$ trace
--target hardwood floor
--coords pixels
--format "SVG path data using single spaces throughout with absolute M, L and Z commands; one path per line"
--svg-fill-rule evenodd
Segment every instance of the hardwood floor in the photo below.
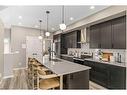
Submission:
M 28 81 L 27 74 L 27 70 L 23 69 L 19 69 L 21 70 L 16 70 L 14 73 L 14 77 L 12 77 L 4 79 L 0 85 L 0 89 L 6 89 L 4 90 L 14 89 L 27 90 L 31 88 L 28 88 Z M 90 90 L 102 90 L 107 89 L 95 83 L 90 81 L 89 84 L 90 82 Z
M 0 89 L 30 89 L 28 88 L 28 84 L 27 79 L 28 81 L 26 70 L 22 69 L 21 70 L 17 70 L 17 72 L 14 72 L 14 77 L 4 79 L 0 85 Z

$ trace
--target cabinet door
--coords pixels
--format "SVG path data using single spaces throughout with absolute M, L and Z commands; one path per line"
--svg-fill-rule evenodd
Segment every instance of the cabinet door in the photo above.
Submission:
M 112 21 L 112 41 L 113 47 L 111 48 L 118 49 L 125 49 L 126 47 L 126 17 L 125 16 L 123 17 L 117 18 L 113 20 Z
M 111 26 L 111 21 L 106 21 L 108 22 L 101 23 L 100 28 L 100 32 L 101 38 L 100 36 L 101 40 L 100 38 L 101 48 L 104 49 L 111 49 L 112 48 L 111 35 L 112 37 Z
M 110 66 L 109 69 L 110 74 L 109 81 L 110 79 L 109 83 L 109 87 L 107 88 L 114 89 L 125 89 L 126 87 L 126 68 L 122 67 L 114 66 Z
M 98 24 L 96 25 L 94 25 L 90 27 L 90 48 L 100 48 L 100 25 Z

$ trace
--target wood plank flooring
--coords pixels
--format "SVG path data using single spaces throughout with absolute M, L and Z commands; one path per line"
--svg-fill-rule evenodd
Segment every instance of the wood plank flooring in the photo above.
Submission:
M 20 69 L 14 72 L 14 77 L 12 77 L 4 79 L 0 85 L 0 89 L 6 89 L 4 90 L 14 89 L 17 90 L 15 89 L 19 90 L 17 89 L 23 90 L 27 90 L 31 88 L 28 88 L 28 83 L 27 70 L 23 69 Z M 95 83 L 90 81 L 90 90 L 102 90 L 107 89 Z
M 0 89 L 30 89 L 28 88 L 28 84 L 27 79 L 28 81 L 26 70 L 20 69 L 22 70 L 18 70 L 18 71 L 14 73 L 14 77 L 4 79 L 0 85 Z

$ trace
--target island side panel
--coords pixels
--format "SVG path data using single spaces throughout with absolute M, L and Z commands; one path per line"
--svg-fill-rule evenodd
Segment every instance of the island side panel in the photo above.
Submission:
M 89 89 L 89 70 L 84 70 L 86 71 L 82 71 L 70 74 L 66 75 L 63 76 L 63 89 Z

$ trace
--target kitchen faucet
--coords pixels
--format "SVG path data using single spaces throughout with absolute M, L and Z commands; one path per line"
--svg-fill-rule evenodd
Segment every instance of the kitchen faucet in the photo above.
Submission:
M 50 46 L 48 49 L 49 55 L 49 59 L 50 61 L 53 57 L 53 52 L 55 56 L 56 54 L 56 52 L 55 51 L 51 51 L 51 50 Z

